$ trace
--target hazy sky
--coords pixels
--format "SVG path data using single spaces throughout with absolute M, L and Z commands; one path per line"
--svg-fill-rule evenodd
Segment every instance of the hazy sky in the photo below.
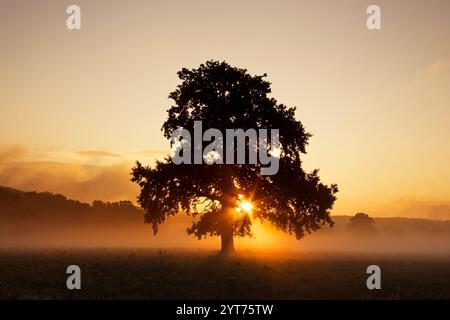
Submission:
M 450 218 L 450 1 L 260 1 L 209 0 L 151 1 L 44 1 L 0 0 L 0 184 L 26 189 L 49 190 L 87 201 L 97 198 L 107 200 L 134 199 L 137 190 L 127 179 L 133 160 L 148 162 L 169 148 L 160 130 L 171 102 L 166 98 L 179 82 L 175 73 L 183 67 L 195 67 L 209 59 L 224 60 L 233 65 L 246 68 L 253 74 L 267 73 L 276 99 L 285 104 L 298 107 L 297 117 L 313 135 L 304 160 L 307 169 L 320 168 L 322 179 L 327 183 L 338 183 L 340 190 L 333 213 L 349 215 L 361 210 L 373 215 L 402 215 Z M 66 29 L 66 7 L 74 2 L 82 8 L 82 28 L 79 32 Z M 370 31 L 366 27 L 366 8 L 370 3 L 381 6 L 382 30 Z

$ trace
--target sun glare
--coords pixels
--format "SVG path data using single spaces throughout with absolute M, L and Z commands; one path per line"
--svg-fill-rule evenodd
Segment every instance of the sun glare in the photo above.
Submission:
M 244 211 L 248 213 L 251 212 L 251 211 L 253 207 L 251 203 L 247 201 L 242 201 L 241 203 L 240 201 L 240 206 L 243 210 Z
M 240 214 L 244 213 L 249 214 L 251 214 L 253 208 L 253 204 L 248 200 L 247 200 L 241 196 L 240 196 L 238 201 L 237 202 L 238 206 L 236 208 L 236 212 Z

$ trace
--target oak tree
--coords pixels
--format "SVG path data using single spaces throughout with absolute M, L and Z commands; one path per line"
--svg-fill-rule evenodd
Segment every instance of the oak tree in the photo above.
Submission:
M 338 190 L 336 184 L 326 185 L 321 182 L 317 170 L 306 172 L 302 169 L 302 154 L 306 154 L 306 147 L 311 136 L 295 117 L 295 108 L 286 106 L 269 96 L 271 92 L 270 83 L 264 79 L 268 75 L 252 76 L 244 69 L 233 67 L 225 62 L 208 61 L 195 69 L 184 68 L 177 73 L 181 82 L 169 96 L 174 102 L 168 110 L 168 117 L 161 129 L 168 140 L 176 129 L 184 128 L 193 134 L 195 121 L 202 121 L 204 127 L 215 128 L 223 132 L 230 128 L 253 129 L 279 129 L 279 169 L 275 175 L 261 175 L 261 163 L 251 164 L 174 164 L 169 156 L 150 167 L 137 162 L 132 171 L 132 181 L 140 185 L 139 203 L 145 210 L 145 222 L 151 224 L 156 235 L 159 225 L 169 217 L 182 213 L 192 216 L 194 224 L 186 231 L 200 239 L 207 236 L 220 236 L 222 253 L 234 252 L 233 236 L 251 236 L 251 225 L 257 219 L 269 221 L 276 228 L 300 238 L 324 225 L 333 225 L 329 212 L 336 199 L 335 195 Z

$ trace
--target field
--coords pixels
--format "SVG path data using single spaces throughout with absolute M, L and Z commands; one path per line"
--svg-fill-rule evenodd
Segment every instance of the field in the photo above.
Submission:
M 224 259 L 213 252 L 197 251 L 137 249 L 35 250 L 4 250 L 0 251 L 0 299 L 450 299 L 450 256 L 369 255 L 326 253 L 309 253 L 257 254 L 253 252 L 242 252 L 236 257 Z M 73 264 L 79 265 L 82 271 L 82 290 L 67 290 L 66 285 L 66 267 Z M 381 267 L 382 290 L 367 290 L 366 285 L 366 267 L 375 263 Z

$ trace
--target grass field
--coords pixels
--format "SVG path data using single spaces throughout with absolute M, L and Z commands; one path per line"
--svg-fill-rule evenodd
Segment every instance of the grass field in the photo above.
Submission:
M 224 260 L 213 252 L 201 251 L 122 249 L 56 250 L 4 250 L 0 251 L 0 299 L 248 299 L 450 299 L 450 256 L 439 256 L 385 255 L 321 253 L 289 253 L 273 255 L 248 252 L 241 252 L 239 256 Z M 82 290 L 69 291 L 66 287 L 66 267 L 72 264 L 79 265 L 82 271 Z M 382 290 L 371 290 L 366 289 L 366 267 L 375 263 L 381 267 Z

